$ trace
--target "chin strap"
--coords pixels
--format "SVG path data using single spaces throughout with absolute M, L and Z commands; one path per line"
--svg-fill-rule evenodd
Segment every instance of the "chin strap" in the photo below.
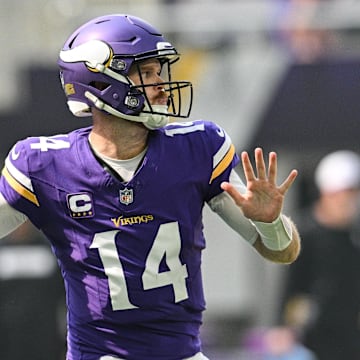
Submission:
M 161 112 L 165 114 L 160 114 L 146 113 L 142 112 L 137 116 L 124 114 L 110 106 L 105 103 L 96 96 L 88 91 L 85 92 L 85 97 L 91 101 L 97 109 L 105 111 L 114 116 L 131 121 L 140 122 L 144 124 L 148 129 L 152 130 L 160 128 L 165 126 L 169 121 L 169 117 L 170 116 L 166 115 L 167 111 L 167 105 L 153 105 L 151 110 L 147 104 L 144 110 L 149 111 Z

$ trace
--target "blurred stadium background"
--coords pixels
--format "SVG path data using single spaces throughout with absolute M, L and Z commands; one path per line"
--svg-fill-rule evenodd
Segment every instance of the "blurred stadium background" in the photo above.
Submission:
M 231 136 L 239 152 L 261 146 L 267 151 L 276 150 L 279 154 L 281 179 L 294 167 L 300 169 L 300 176 L 286 203 L 287 210 L 290 214 L 309 200 L 313 193 L 311 173 L 317 160 L 328 151 L 343 148 L 359 151 L 360 113 L 360 2 L 356 0 L 294 0 L 32 0 L 0 1 L 0 127 L 0 153 L 2 158 L 17 139 L 31 135 L 48 135 L 86 125 L 88 120 L 76 119 L 68 112 L 58 77 L 56 62 L 59 50 L 67 37 L 78 25 L 94 17 L 108 13 L 130 13 L 141 17 L 152 23 L 173 41 L 184 58 L 177 68 L 179 77 L 193 81 L 195 92 L 195 101 L 191 119 L 203 118 L 217 122 L 225 128 Z M 204 333 L 205 345 L 211 353 L 233 354 L 239 351 L 242 331 L 249 326 L 270 326 L 276 322 L 280 313 L 282 280 L 287 268 L 264 262 L 231 230 L 219 224 L 219 220 L 206 209 L 205 220 L 208 247 L 204 255 L 204 276 L 208 307 L 205 319 Z

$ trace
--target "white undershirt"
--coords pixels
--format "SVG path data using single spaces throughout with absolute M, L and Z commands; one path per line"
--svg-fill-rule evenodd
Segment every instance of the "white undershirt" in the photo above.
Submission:
M 93 148 L 93 150 L 97 156 L 101 159 L 106 163 L 120 175 L 124 182 L 129 182 L 133 176 L 139 165 L 147 150 L 147 147 L 140 153 L 136 156 L 130 159 L 122 160 L 107 157 L 103 155 L 98 152 Z

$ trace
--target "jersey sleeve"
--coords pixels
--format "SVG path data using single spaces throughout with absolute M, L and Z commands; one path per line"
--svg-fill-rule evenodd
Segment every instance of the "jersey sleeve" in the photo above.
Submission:
M 36 211 L 40 206 L 38 198 L 34 189 L 29 170 L 29 166 L 28 149 L 30 145 L 27 140 L 23 140 L 16 143 L 10 151 L 5 161 L 4 167 L 3 167 L 0 180 L 0 191 L 3 196 L 9 205 L 27 216 L 37 225 L 36 216 L 35 217 Z
M 208 201 L 223 191 L 220 186 L 222 182 L 229 181 L 231 172 L 239 162 L 239 158 L 234 145 L 230 137 L 226 132 L 226 131 L 216 124 L 210 122 L 205 124 L 206 128 L 207 140 L 211 152 L 212 164 L 211 174 L 209 180 L 209 192 L 206 201 Z
M 180 123 L 175 122 L 168 125 L 163 131 L 168 138 L 179 139 L 175 144 L 168 145 L 172 152 L 178 151 L 184 159 L 183 165 L 179 163 L 180 156 L 176 161 L 178 167 L 191 167 L 191 171 L 201 177 L 201 182 L 204 190 L 204 194 L 203 200 L 208 201 L 223 191 L 219 185 L 224 181 L 229 181 L 231 171 L 239 162 L 239 158 L 229 135 L 219 126 L 213 122 L 201 120 L 196 121 Z M 196 175 L 193 174 L 189 177 L 196 178 Z

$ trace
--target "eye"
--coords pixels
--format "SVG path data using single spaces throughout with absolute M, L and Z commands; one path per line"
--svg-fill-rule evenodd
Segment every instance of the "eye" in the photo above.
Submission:
M 151 75 L 151 71 L 145 70 L 147 71 L 143 71 L 142 74 L 144 77 L 150 77 Z
M 154 70 L 150 70 L 146 71 L 147 76 L 155 76 L 160 75 L 161 71 L 162 70 L 152 69 Z

